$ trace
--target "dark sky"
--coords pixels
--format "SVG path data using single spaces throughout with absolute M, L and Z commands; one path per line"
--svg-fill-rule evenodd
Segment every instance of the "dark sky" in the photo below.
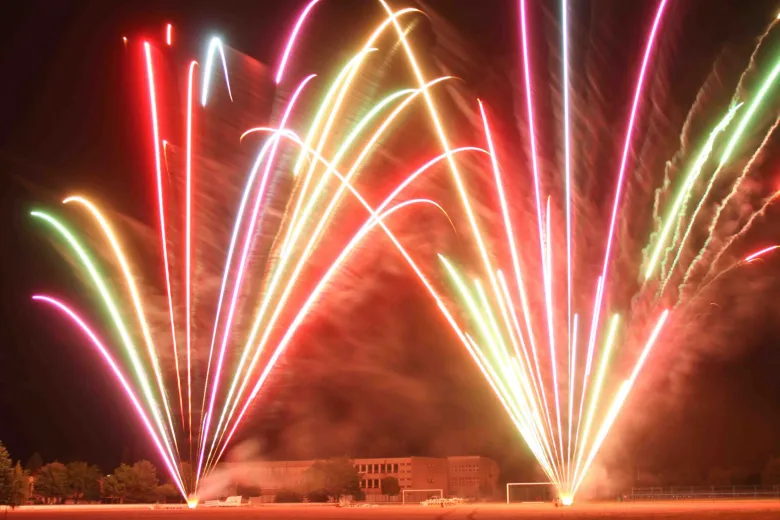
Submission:
M 25 459 L 36 450 L 47 460 L 87 459 L 110 470 L 129 449 L 132 457 L 154 457 L 141 429 L 102 363 L 60 319 L 33 306 L 28 297 L 39 289 L 83 298 L 84 290 L 26 214 L 36 204 L 50 204 L 72 186 L 99 192 L 122 212 L 154 223 L 151 187 L 136 173 L 147 167 L 134 139 L 145 115 L 127 104 L 132 87 L 120 42 L 122 35 L 158 34 L 166 20 L 175 23 L 177 44 L 197 50 L 208 35 L 219 32 L 229 44 L 268 64 L 275 64 L 282 38 L 302 1 L 219 1 L 45 2 L 28 0 L 2 19 L 0 130 L 0 217 L 3 223 L 0 241 L 2 279 L 0 341 L 0 437 L 15 458 Z M 267 411 L 258 411 L 247 431 L 259 437 L 265 457 L 331 456 L 354 448 L 352 455 L 457 454 L 478 452 L 497 458 L 508 475 L 523 475 L 531 463 L 510 424 L 461 351 L 445 332 L 432 333 L 428 322 L 437 322 L 422 294 L 401 282 L 395 299 L 378 304 L 370 320 L 374 327 L 395 326 L 402 310 L 416 310 L 403 331 L 409 352 L 396 352 L 394 382 L 415 382 L 426 399 L 416 403 L 383 381 L 387 360 L 373 352 L 360 359 L 360 374 L 350 376 L 349 365 L 327 374 L 315 362 L 329 356 L 325 348 L 311 347 L 311 363 L 290 361 L 269 391 Z M 702 443 L 701 459 L 729 452 L 712 464 L 757 466 L 762 458 L 780 454 L 780 358 L 776 351 L 778 328 L 765 327 L 766 333 L 739 349 L 740 354 L 704 360 L 690 376 L 687 400 L 656 409 L 680 429 L 675 435 L 645 420 L 626 448 L 642 464 L 646 446 L 673 469 L 675 456 L 706 471 L 708 463 L 684 453 L 683 445 Z M 515 53 L 515 3 L 508 0 L 480 1 L 429 1 L 486 55 L 497 61 Z M 757 14 L 745 13 L 745 2 L 677 0 L 689 4 L 681 31 L 704 32 L 699 48 L 717 45 L 716 30 L 705 31 L 696 24 L 726 27 L 723 38 L 751 39 L 770 2 L 749 2 Z M 312 433 L 339 422 L 338 412 L 314 421 L 303 418 L 313 409 L 350 410 L 350 417 L 370 415 L 385 407 L 389 412 L 358 422 L 350 432 L 337 431 L 352 440 L 343 444 Z M 326 0 L 330 5 L 319 13 L 346 27 L 366 14 L 366 1 Z M 339 336 L 345 332 L 324 322 L 319 330 L 334 343 L 350 343 Z M 691 85 L 702 82 L 706 67 L 692 68 Z M 733 447 L 760 444 L 760 452 Z M 293 447 L 290 439 L 300 439 L 306 446 Z M 604 2 L 608 9 L 623 0 Z M 294 380 L 305 371 L 306 383 Z M 339 355 L 357 356 L 346 348 Z

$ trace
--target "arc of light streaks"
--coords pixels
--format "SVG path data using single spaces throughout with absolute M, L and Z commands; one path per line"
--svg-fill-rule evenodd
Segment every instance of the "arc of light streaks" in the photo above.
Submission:
M 303 255 L 296 266 L 288 281 L 284 292 L 277 301 L 276 310 L 266 325 L 264 334 L 259 343 L 249 367 L 245 372 L 247 374 L 234 402 L 234 406 L 228 416 L 232 416 L 248 382 L 248 376 L 252 373 L 275 322 L 303 266 L 306 255 Z M 442 154 L 426 163 L 410 175 L 386 198 L 384 203 L 374 210 L 370 206 L 351 185 L 347 183 L 348 188 L 358 200 L 372 215 L 382 211 L 413 181 L 433 166 L 440 162 L 446 155 Z M 344 183 L 347 179 L 336 171 L 329 162 L 318 155 L 314 155 L 315 160 L 322 162 L 327 168 L 329 172 L 337 177 Z M 282 135 L 305 148 L 305 144 L 293 133 L 286 131 Z M 464 147 L 452 151 L 458 153 L 465 151 L 486 151 L 473 147 Z M 256 317 L 250 337 L 254 337 L 259 326 L 259 322 Z M 400 247 L 400 243 L 394 240 L 395 247 Z M 268 132 L 274 129 L 263 129 Z M 247 401 L 245 408 L 249 405 Z M 310 147 L 308 150 L 313 153 Z
M 546 432 L 544 427 L 545 423 L 540 411 L 542 403 L 539 393 L 539 388 L 533 375 L 533 367 L 529 358 L 526 346 L 516 338 L 521 335 L 520 327 L 503 273 L 499 269 L 496 274 L 499 281 L 501 292 L 496 298 L 499 304 L 499 308 L 505 323 L 510 323 L 515 327 L 507 327 L 507 334 L 514 350 L 513 362 L 509 362 L 515 367 L 518 376 L 510 378 L 512 382 L 516 384 L 519 377 L 520 395 L 524 398 L 525 406 L 528 410 L 529 418 L 524 422 L 536 441 L 541 444 L 546 457 L 550 456 L 550 447 L 547 441 Z
M 704 146 L 700 151 L 692 166 L 685 177 L 684 182 L 666 218 L 658 240 L 650 258 L 649 264 L 645 273 L 645 280 L 649 279 L 652 275 L 659 259 L 665 243 L 672 226 L 686 198 L 690 195 L 690 191 L 694 183 L 700 174 L 713 149 L 715 140 L 731 121 L 736 112 L 741 105 L 741 103 L 731 108 L 726 115 L 711 132 Z
M 246 375 L 236 395 L 233 406 L 227 417 L 231 417 L 237 408 L 239 402 L 249 382 L 249 375 L 253 372 L 274 325 L 304 265 L 309 252 L 316 238 L 316 231 L 311 237 L 306 249 L 300 258 L 288 279 L 282 294 L 276 301 L 276 308 L 266 324 L 264 332 L 259 342 L 248 368 L 244 371 Z M 417 177 L 442 160 L 444 156 L 440 155 L 427 163 L 413 173 L 395 189 L 393 193 L 386 199 L 386 203 L 378 208 L 376 212 L 383 211 L 390 202 Z M 314 159 L 324 164 L 330 173 L 338 177 L 358 199 L 367 210 L 372 211 L 370 207 L 348 182 L 346 177 L 338 173 L 332 166 L 330 162 L 322 158 L 319 154 L 315 154 Z M 253 342 L 259 330 L 262 306 L 256 316 L 250 334 L 250 340 L 247 344 Z M 284 136 L 306 149 L 306 145 L 299 138 L 290 132 L 285 132 Z M 457 151 L 476 150 L 483 151 L 472 147 L 464 147 Z M 269 285 L 268 294 L 272 290 Z M 313 152 L 310 147 L 308 151 Z
M 306 138 L 306 147 L 310 146 L 319 128 L 320 115 L 324 116 L 334 93 L 336 97 L 330 114 L 321 133 L 321 137 L 316 147 L 315 154 L 321 154 L 330 129 L 335 119 L 336 114 L 347 92 L 346 88 L 338 91 L 338 87 L 349 81 L 353 77 L 352 75 L 368 53 L 374 50 L 365 48 L 352 59 L 342 70 L 327 95 L 325 101 L 321 106 Z M 298 223 L 306 219 L 303 214 L 299 220 L 298 216 L 303 209 L 303 202 L 308 192 L 308 188 L 313 178 L 316 161 L 312 161 L 304 178 L 290 221 L 289 227 L 291 231 L 286 234 L 281 247 L 281 255 L 283 259 L 288 257 L 297 237 L 296 231 L 302 226 Z M 302 152 L 299 158 L 299 165 L 301 160 L 305 156 Z M 309 201 L 316 198 L 316 194 L 308 198 Z M 294 172 L 299 172 L 297 164 Z
M 776 62 L 771 72 L 762 84 L 759 91 L 748 106 L 727 143 L 719 164 L 712 176 L 690 219 L 689 224 L 681 240 L 671 267 L 663 284 L 666 285 L 681 257 L 685 245 L 689 237 L 697 217 L 718 177 L 740 140 L 749 123 L 752 119 L 761 103 L 780 73 L 780 57 Z M 689 274 L 688 272 L 684 278 L 684 284 Z
M 624 403 L 635 381 L 666 322 L 670 311 L 666 309 L 661 314 L 646 343 L 629 379 L 622 384 L 612 404 L 592 446 L 591 450 L 573 488 L 572 496 L 577 491 L 587 473 L 587 471 L 600 448 L 605 438 Z
M 264 196 L 273 161 L 279 142 L 278 133 L 272 139 L 269 154 L 264 172 L 262 174 L 242 251 L 232 297 L 229 306 L 217 363 L 209 406 L 205 418 L 204 429 L 202 434 L 203 440 L 208 437 L 213 412 L 228 339 L 237 300 L 241 287 L 255 228 Z M 303 80 L 295 91 L 283 114 L 279 127 L 279 133 L 283 130 L 299 96 L 305 87 L 316 76 L 312 74 Z M 202 444 L 198 462 L 198 469 L 197 474 L 199 475 L 202 467 L 205 445 L 205 440 Z M 229 262 L 222 280 L 226 280 L 230 266 Z M 235 230 L 239 229 L 241 220 L 237 220 Z M 219 318 L 218 314 L 215 323 L 215 332 Z M 228 258 L 232 256 L 232 248 Z M 223 297 L 220 293 L 220 303 Z M 254 175 L 249 178 L 253 179 Z
M 300 30 L 305 20 L 314 6 L 318 3 L 319 0 L 311 0 L 307 6 L 306 6 L 297 20 L 295 25 L 290 35 L 279 65 L 275 80 L 276 84 L 280 84 L 283 78 L 284 72 L 293 47 L 297 39 Z
M 689 267 L 683 282 L 685 284 L 694 270 L 694 265 L 701 261 L 703 255 L 710 243 L 724 210 L 738 193 L 745 178 L 752 169 L 755 162 L 763 153 L 771 138 L 780 125 L 780 117 L 777 117 L 774 123 L 765 134 L 761 143 L 755 150 L 734 183 L 730 192 L 717 207 L 708 228 L 709 234 L 697 256 Z M 746 224 L 737 233 L 732 235 L 711 262 L 705 274 L 705 278 L 709 277 L 722 256 L 736 240 L 744 235 L 758 216 L 762 215 L 767 206 L 775 198 L 773 194 L 758 211 L 753 213 Z
M 175 365 L 180 408 L 183 414 L 184 407 L 183 402 L 183 394 L 181 384 L 181 374 L 179 364 L 173 301 L 172 297 L 167 240 L 163 186 L 163 179 L 160 154 L 160 141 L 155 82 L 151 53 L 151 47 L 148 42 L 144 42 L 145 59 L 150 107 L 155 164 L 160 231 L 162 246 L 166 290 L 170 321 L 172 345 Z M 175 433 L 172 434 L 175 442 Z M 172 433 L 174 427 L 171 425 Z
M 139 417 L 142 421 L 147 432 L 152 439 L 176 486 L 183 498 L 187 498 L 180 475 L 174 468 L 174 464 L 169 458 L 161 441 L 131 386 L 106 348 L 89 326 L 73 311 L 65 304 L 55 298 L 45 295 L 33 295 L 32 300 L 44 302 L 53 306 L 71 319 L 82 331 L 87 336 L 109 366 L 115 377 L 119 382 Z
M 512 415 L 516 416 L 518 421 L 523 426 L 519 429 L 525 441 L 536 455 L 545 471 L 552 482 L 560 485 L 560 477 L 554 470 L 553 456 L 545 435 L 532 432 L 539 430 L 531 427 L 527 418 L 532 416 L 529 396 L 522 391 L 515 393 L 505 387 L 504 380 L 511 385 L 514 378 L 505 376 L 503 378 L 496 374 L 490 363 L 475 342 L 472 342 L 482 361 L 495 380 L 499 392 L 504 395 Z M 511 362 L 507 363 L 498 344 L 502 341 L 498 329 L 497 321 L 491 315 L 486 295 L 477 280 L 475 284 L 479 298 L 479 303 L 452 265 L 441 253 L 439 257 L 466 305 L 472 318 L 490 349 L 492 355 L 500 369 L 505 373 L 506 365 L 511 366 Z M 518 402 L 516 395 L 525 397 L 524 401 Z M 539 441 L 540 436 L 544 443 Z
M 575 448 L 577 455 L 577 459 L 574 470 L 574 474 L 578 473 L 579 467 L 582 459 L 582 455 L 587 442 L 594 417 L 610 359 L 610 356 L 615 342 L 615 338 L 620 319 L 618 314 L 614 314 L 611 321 L 604 350 L 603 350 L 601 362 L 593 389 L 583 433 L 581 444 Z
M 608 235 L 599 287 L 594 302 L 592 328 L 589 341 L 587 367 L 591 365 L 593 346 L 596 340 L 604 291 L 603 287 L 608 283 L 608 275 L 615 227 L 620 206 L 622 192 L 627 164 L 632 141 L 633 132 L 645 81 L 645 77 L 655 43 L 657 34 L 668 0 L 660 0 L 656 12 L 651 30 L 646 43 L 642 63 L 638 77 L 626 132 L 616 188 Z M 587 374 L 583 379 L 583 393 L 585 392 L 587 381 Z M 578 416 L 577 432 L 578 431 L 582 417 Z
M 568 409 L 568 436 L 567 459 L 569 461 L 567 477 L 570 485 L 573 479 L 573 471 L 571 463 L 572 457 L 572 432 L 573 416 L 574 390 L 576 382 L 576 361 L 578 333 L 578 314 L 575 313 L 573 319 L 573 327 L 572 331 L 569 364 L 569 386 Z
M 462 203 L 470 226 L 475 237 L 482 262 L 494 293 L 499 292 L 495 271 L 492 267 L 482 234 L 478 224 L 457 164 L 452 154 L 450 145 L 435 104 L 429 92 L 423 91 L 424 98 L 438 139 L 446 157 L 449 169 L 455 182 L 457 192 Z M 392 22 L 398 38 L 402 45 L 417 82 L 420 87 L 427 83 L 405 33 L 395 17 Z M 393 15 L 393 11 L 385 0 L 378 0 L 389 17 Z
M 424 85 L 422 89 L 413 89 L 406 97 L 386 118 L 363 147 L 346 176 L 347 180 L 351 180 L 355 176 L 376 143 L 393 122 L 415 99 L 422 91 L 450 78 L 448 75 L 432 81 Z M 303 208 L 299 219 L 291 218 L 290 232 L 285 238 L 286 252 L 283 245 L 281 256 L 285 258 L 290 254 L 290 250 L 301 235 L 304 223 L 313 211 L 314 205 L 319 198 L 330 178 L 329 171 L 325 171 L 306 204 Z M 363 130 L 388 103 L 399 97 L 397 92 L 388 96 L 374 107 L 358 124 L 343 143 L 330 162 L 329 170 L 336 168 L 350 147 L 352 143 Z M 325 221 L 333 211 L 337 202 L 341 197 L 347 185 L 343 183 L 338 189 L 331 202 L 325 211 L 321 222 Z M 316 233 L 321 232 L 322 226 L 318 226 Z M 314 150 L 316 155 L 320 154 L 321 150 Z M 316 161 L 312 161 L 312 165 L 316 165 Z
M 509 214 L 508 206 L 496 154 L 493 146 L 492 133 L 485 114 L 484 107 L 480 100 L 479 104 L 483 122 L 483 127 L 490 152 L 495 182 L 498 193 L 505 230 L 509 247 L 523 314 L 528 335 L 537 376 L 540 384 L 536 385 L 536 380 L 532 377 L 538 403 L 544 411 L 550 435 L 554 435 L 548 409 L 546 396 L 533 334 L 533 328 L 531 322 L 531 313 L 527 298 L 522 272 L 519 261 L 519 257 L 513 231 L 512 220 Z M 515 327 L 520 340 L 524 344 L 519 326 L 515 322 Z M 512 307 L 510 295 L 506 294 L 507 299 Z M 525 355 L 528 355 L 524 345 Z
M 521 39 L 521 45 L 526 108 L 529 134 L 529 152 L 531 156 L 534 185 L 534 194 L 538 236 L 545 300 L 547 308 L 551 307 L 550 275 L 546 258 L 544 224 L 542 213 L 542 209 L 540 179 L 535 132 L 532 87 L 530 71 L 526 4 L 525 0 L 520 0 L 519 9 L 520 13 Z M 548 339 L 552 352 L 554 352 L 554 326 L 551 321 L 553 317 L 548 314 Z M 558 429 L 560 433 L 560 407 L 556 404 L 556 413 Z M 554 397 L 558 403 L 557 385 L 554 384 Z M 555 437 L 552 433 L 552 424 L 550 428 L 554 445 Z M 555 367 L 556 361 L 554 356 L 551 364 Z M 543 379 L 539 385 L 544 387 Z
M 191 299 L 192 281 L 192 141 L 194 83 L 195 69 L 198 65 L 196 61 L 191 61 L 188 71 L 187 90 L 186 139 L 185 178 L 186 176 L 185 212 L 185 294 L 187 378 L 188 410 L 188 432 L 190 457 L 192 461 L 192 318 L 192 303 Z
M 356 174 L 359 167 L 376 142 L 393 121 L 420 92 L 420 88 L 409 92 L 406 99 L 387 117 L 364 147 L 345 178 L 346 182 L 341 185 L 326 208 L 313 232 L 309 236 L 309 241 L 300 257 L 299 265 L 303 265 L 323 231 L 326 223 L 341 197 L 343 192 Z M 326 172 L 303 208 L 301 215 L 296 226 L 291 226 L 285 239 L 286 243 L 293 247 L 303 231 L 303 223 L 307 221 L 310 213 L 331 174 L 352 143 L 370 121 L 390 102 L 399 97 L 399 92 L 388 96 L 374 107 L 358 124 L 344 141 L 342 145 L 328 164 Z M 243 367 L 250 346 L 256 338 L 261 321 L 272 300 L 273 295 L 284 271 L 289 256 L 283 252 L 279 263 L 271 276 L 271 280 L 266 291 L 244 349 L 239 367 Z M 237 370 L 236 376 L 228 394 L 228 402 L 234 394 L 235 386 L 242 370 Z M 247 372 L 238 395 L 242 394 L 248 382 L 251 368 Z M 448 78 L 444 77 L 431 82 L 424 87 L 428 88 Z M 237 397 L 228 415 L 232 415 L 238 403 Z M 315 156 L 320 157 L 319 152 L 314 151 Z M 252 130 L 263 130 L 262 126 Z M 307 145 L 303 143 L 302 148 L 306 150 Z M 255 360 L 250 366 L 254 367 Z M 259 349 L 254 360 L 260 352 Z M 219 422 L 223 422 L 222 417 Z
M 344 82 L 350 70 L 359 62 L 363 60 L 368 53 L 377 51 L 371 47 L 370 49 L 364 49 L 353 57 L 347 63 L 340 71 L 326 93 L 310 125 L 305 141 L 306 147 L 310 146 L 331 102 L 331 99 L 337 94 L 339 86 Z M 295 176 L 299 175 L 301 169 L 306 155 L 301 151 L 295 165 L 293 172 Z M 305 184 L 301 191 L 305 194 Z M 293 216 L 292 222 L 296 220 Z M 294 211 L 293 215 L 297 215 Z
M 569 87 L 568 10 L 568 0 L 561 0 L 562 22 L 563 86 L 562 84 L 564 113 L 564 160 L 566 219 L 566 244 L 567 294 L 567 337 L 568 359 L 571 360 L 573 339 L 572 334 L 572 302 L 573 298 L 572 257 L 572 210 L 571 206 L 572 194 L 572 183 L 570 137 L 570 110 Z M 571 430 L 572 417 L 571 412 L 571 396 L 569 400 L 570 412 L 568 416 L 569 430 Z M 568 376 L 568 384 L 572 388 L 572 374 L 570 370 Z M 569 433 L 569 444 L 571 439 L 571 433 Z M 572 457 L 569 450 L 568 458 Z
M 207 103 L 210 85 L 211 70 L 213 65 L 214 52 L 219 51 L 222 63 L 223 71 L 230 100 L 233 101 L 226 59 L 222 42 L 220 38 L 215 36 L 211 39 L 208 47 L 207 54 L 203 75 L 201 101 L 201 105 L 205 107 Z
M 74 252 L 91 279 L 98 291 L 120 336 L 123 345 L 130 359 L 133 369 L 142 388 L 144 397 L 151 411 L 157 427 L 162 438 L 171 460 L 177 460 L 174 454 L 173 445 L 167 434 L 160 415 L 159 407 L 151 389 L 147 375 L 136 348 L 130 336 L 105 282 L 84 248 L 68 228 L 49 214 L 39 211 L 32 211 L 31 215 L 48 223 L 59 233 Z
M 326 110 L 332 106 L 329 116 L 321 133 L 319 141 L 315 149 L 317 154 L 321 153 L 332 125 L 345 96 L 355 77 L 360 66 L 368 53 L 374 50 L 372 46 L 376 40 L 391 23 L 395 23 L 398 17 L 412 13 L 420 13 L 419 9 L 407 8 L 393 13 L 388 13 L 388 18 L 378 25 L 366 41 L 361 50 L 342 70 L 326 96 L 326 100 L 320 107 L 310 128 L 305 141 L 305 148 L 310 147 L 312 143 Z M 290 221 L 290 227 L 295 227 L 303 198 L 306 193 L 313 174 L 316 163 L 312 161 L 304 179 L 300 194 Z M 282 244 L 282 257 L 289 255 L 290 242 L 288 234 Z M 304 155 L 302 150 L 294 171 L 297 175 L 301 168 Z M 329 101 L 335 97 L 333 104 Z M 424 88 L 424 84 L 419 87 Z
M 505 230 L 512 260 L 513 267 L 523 315 L 530 344 L 533 351 L 533 356 L 536 361 L 536 367 L 537 377 L 542 381 L 540 369 L 536 353 L 533 329 L 531 322 L 531 313 L 524 282 L 511 218 L 509 212 L 508 204 L 493 142 L 492 135 L 483 104 L 479 101 L 480 112 L 482 117 L 483 126 L 490 153 L 495 182 L 498 193 Z M 541 390 L 543 409 L 547 412 L 546 397 L 543 386 Z M 522 342 L 522 334 L 517 326 L 519 338 Z M 549 415 L 547 421 L 551 428 Z
M 743 262 L 747 263 L 751 262 L 764 255 L 779 248 L 780 248 L 780 245 L 772 245 L 755 252 L 746 257 Z
M 546 268 L 548 275 L 545 281 L 545 288 L 547 307 L 547 317 L 549 332 L 549 344 L 551 359 L 552 360 L 551 367 L 555 403 L 558 440 L 559 455 L 562 467 L 564 464 L 561 413 L 557 371 L 557 358 L 555 345 L 553 297 L 552 280 L 552 246 L 550 196 L 548 195 L 545 215 L 546 231 L 544 236 L 545 252 L 543 259 L 547 266 Z
M 440 308 L 445 311 L 445 316 L 456 331 L 460 332 L 459 336 L 466 341 L 456 322 L 446 310 L 442 301 L 420 269 L 386 226 L 383 220 L 399 209 L 414 201 L 410 200 L 396 205 L 384 212 L 379 214 L 372 210 L 372 217 L 353 238 L 336 259 L 309 296 L 288 328 L 262 373 L 256 383 L 226 438 L 220 452 L 215 458 L 219 459 L 235 433 L 250 404 L 254 399 L 263 385 L 275 363 L 283 352 L 302 321 L 308 313 L 310 309 L 326 286 L 329 280 L 361 239 L 375 226 L 379 225 L 398 249 L 436 300 Z
M 63 200 L 63 204 L 75 203 L 85 207 L 93 218 L 98 224 L 109 243 L 115 257 L 119 264 L 126 283 L 147 349 L 163 404 L 169 423 L 171 437 L 175 439 L 176 434 L 173 424 L 168 399 L 166 394 L 156 349 L 137 286 L 135 279 L 122 247 L 107 219 L 92 202 L 82 196 L 71 196 Z

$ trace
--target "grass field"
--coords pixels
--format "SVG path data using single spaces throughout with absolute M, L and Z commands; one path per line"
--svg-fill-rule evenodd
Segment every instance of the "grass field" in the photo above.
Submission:
M 549 504 L 518 504 L 510 505 L 488 504 L 474 504 L 443 508 L 415 506 L 380 506 L 369 508 L 340 508 L 324 505 L 274 505 L 236 508 L 162 509 L 145 506 L 62 506 L 23 508 L 5 512 L 0 509 L 0 519 L 39 520 L 122 519 L 235 519 L 290 520 L 294 519 L 377 520 L 398 518 L 455 520 L 564 518 L 571 519 L 628 519 L 661 518 L 665 520 L 743 519 L 772 520 L 780 519 L 780 501 L 752 501 L 614 503 L 590 503 L 576 504 L 569 508 L 555 508 Z

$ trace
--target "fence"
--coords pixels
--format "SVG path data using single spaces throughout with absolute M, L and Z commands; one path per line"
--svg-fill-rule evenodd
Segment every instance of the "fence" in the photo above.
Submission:
M 365 502 L 372 503 L 401 503 L 403 498 L 399 495 L 395 496 L 391 496 L 384 494 L 365 494 Z
M 716 486 L 710 487 L 698 486 L 664 487 L 632 488 L 631 494 L 623 496 L 625 500 L 635 501 L 690 500 L 715 500 L 720 499 L 727 500 L 750 499 L 780 499 L 780 486 L 767 487 L 757 486 Z

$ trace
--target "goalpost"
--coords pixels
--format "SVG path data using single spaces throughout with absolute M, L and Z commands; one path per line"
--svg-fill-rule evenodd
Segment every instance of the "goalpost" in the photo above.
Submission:
M 521 500 L 521 502 L 539 502 L 543 501 L 547 494 L 548 489 L 544 489 L 553 485 L 549 482 L 515 482 L 513 483 L 506 483 L 506 500 L 508 505 L 510 502 L 510 487 L 514 486 L 519 487 L 534 486 L 538 487 L 541 486 L 542 488 L 538 490 L 537 494 L 535 496 L 539 500 Z
M 438 492 L 440 498 L 443 498 L 443 489 L 403 489 L 402 492 L 402 503 L 405 504 L 406 502 L 406 494 L 411 492 L 412 493 L 423 493 Z M 423 500 L 430 498 L 427 495 Z

